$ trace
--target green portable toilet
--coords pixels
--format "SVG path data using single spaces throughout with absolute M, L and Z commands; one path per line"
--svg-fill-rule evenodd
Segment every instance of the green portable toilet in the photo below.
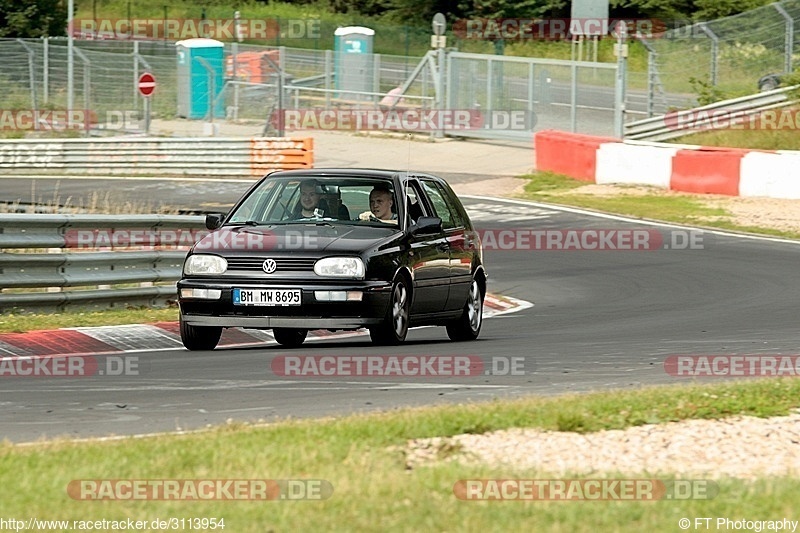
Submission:
M 338 27 L 334 33 L 334 64 L 335 88 L 339 90 L 366 92 L 373 92 L 373 43 L 375 31 L 369 28 L 357 26 Z M 359 100 L 372 98 L 350 93 L 338 93 L 337 97 L 349 100 Z
M 224 56 L 224 43 L 215 40 L 206 38 L 193 38 L 176 42 L 176 47 L 178 63 L 177 68 L 178 92 L 177 91 L 178 116 L 191 119 L 202 119 L 209 118 L 210 98 L 213 93 L 214 108 L 214 117 L 225 117 L 224 103 L 219 96 L 223 88 Z

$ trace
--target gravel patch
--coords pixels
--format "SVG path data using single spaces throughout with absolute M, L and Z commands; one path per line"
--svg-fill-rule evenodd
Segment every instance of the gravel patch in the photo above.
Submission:
M 603 473 L 639 474 L 644 473 L 695 476 L 710 478 L 730 477 L 748 479 L 766 476 L 800 476 L 800 412 L 789 416 L 765 418 L 741 416 L 715 420 L 688 420 L 663 424 L 632 427 L 624 430 L 607 430 L 585 434 L 516 428 L 483 434 L 466 434 L 445 438 L 416 439 L 409 442 L 405 450 L 407 468 L 415 468 L 443 461 L 454 461 L 471 465 L 479 464 L 560 475 L 583 475 Z

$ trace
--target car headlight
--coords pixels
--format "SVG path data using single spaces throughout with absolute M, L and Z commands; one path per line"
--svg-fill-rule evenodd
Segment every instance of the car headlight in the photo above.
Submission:
M 189 275 L 222 274 L 227 270 L 227 261 L 222 257 L 214 255 L 202 254 L 196 254 L 188 257 L 184 266 L 184 274 Z
M 317 261 L 314 266 L 314 271 L 316 275 L 327 277 L 336 277 L 362 279 L 365 274 L 365 269 L 363 261 L 357 257 L 329 257 Z

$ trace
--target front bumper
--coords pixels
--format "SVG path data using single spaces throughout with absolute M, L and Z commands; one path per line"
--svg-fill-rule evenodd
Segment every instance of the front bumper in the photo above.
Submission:
M 178 294 L 183 289 L 215 289 L 221 291 L 220 299 L 179 298 L 181 318 L 186 324 L 196 326 L 238 327 L 256 329 L 269 329 L 279 327 L 309 329 L 354 329 L 379 324 L 386 315 L 390 299 L 391 283 L 367 281 L 336 283 L 308 283 L 301 285 L 297 282 L 257 284 L 251 280 L 233 281 L 208 280 L 191 278 L 178 281 Z M 242 306 L 233 304 L 232 294 L 233 288 L 252 289 L 301 289 L 301 306 Z M 361 301 L 318 301 L 315 297 L 315 291 L 359 291 L 363 295 Z

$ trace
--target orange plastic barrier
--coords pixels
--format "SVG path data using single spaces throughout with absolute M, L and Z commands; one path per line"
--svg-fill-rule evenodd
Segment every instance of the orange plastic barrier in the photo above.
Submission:
M 536 170 L 545 170 L 567 175 L 577 179 L 593 182 L 595 181 L 596 160 L 596 151 L 601 144 L 612 142 L 619 142 L 619 139 L 564 132 L 553 130 L 543 130 L 534 134 L 535 162 Z
M 250 172 L 252 176 L 260 177 L 269 172 L 275 170 L 302 169 L 313 168 L 314 164 L 313 149 L 313 138 L 303 138 L 299 139 L 289 138 L 253 138 L 250 142 Z
M 673 190 L 695 193 L 706 193 L 739 196 L 740 167 L 741 159 L 749 151 L 741 149 L 706 147 L 696 150 L 679 150 L 672 160 L 672 171 L 670 187 Z

